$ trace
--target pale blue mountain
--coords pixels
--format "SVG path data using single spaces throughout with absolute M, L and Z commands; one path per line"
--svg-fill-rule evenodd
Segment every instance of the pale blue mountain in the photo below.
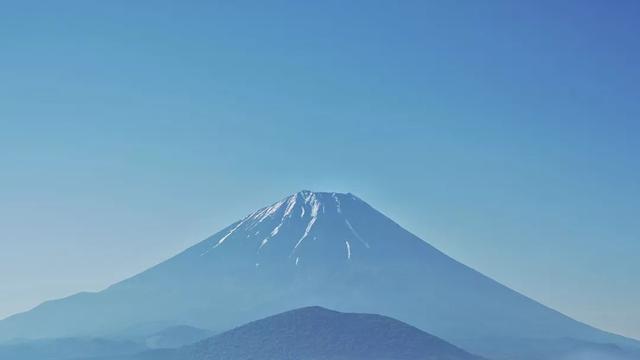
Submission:
M 567 338 L 559 339 L 509 339 L 509 342 L 504 339 L 494 339 L 494 341 L 486 339 L 475 344 L 467 344 L 468 348 L 472 348 L 476 351 L 485 353 L 485 355 L 493 360 L 508 360 L 512 359 L 523 360 L 636 360 L 640 359 L 640 349 L 630 348 L 609 343 L 603 343 L 591 342 Z
M 184 326 L 173 326 L 154 333 L 143 335 L 136 335 L 123 333 L 113 337 L 97 338 L 86 338 L 82 337 L 70 338 L 52 338 L 31 340 L 27 339 L 17 339 L 0 344 L 0 359 L 5 360 L 66 360 L 89 359 L 97 357 L 117 357 L 134 354 L 156 349 L 175 349 L 198 342 L 213 335 L 211 331 L 183 325 Z
M 403 321 L 469 350 L 484 339 L 502 339 L 493 343 L 507 345 L 513 339 L 550 339 L 571 338 L 587 342 L 608 343 L 631 347 L 639 346 L 637 341 L 602 331 L 570 318 L 510 289 L 449 257 L 409 232 L 352 194 L 302 191 L 254 212 L 163 263 L 96 293 L 82 293 L 63 299 L 47 302 L 30 311 L 0 321 L 0 339 L 99 335 L 110 334 L 145 323 L 183 324 L 220 331 L 272 314 L 312 305 L 318 305 L 340 311 L 383 314 Z
M 129 354 L 141 352 L 149 349 L 143 345 L 133 341 L 116 340 L 97 338 L 57 338 L 55 339 L 47 339 L 14 341 L 8 344 L 0 345 L 0 359 L 5 360 L 68 360 L 80 358 L 87 358 L 101 356 L 111 356 Z
M 207 339 L 190 346 L 186 346 L 176 350 L 165 350 L 145 352 L 129 356 L 107 357 L 99 360 L 289 360 L 478 360 L 482 359 L 421 330 L 391 318 L 379 315 L 354 313 L 341 313 L 318 307 L 309 307 L 290 311 L 251 322 Z
M 142 336 L 141 341 L 148 349 L 156 349 L 177 348 L 197 342 L 213 335 L 211 331 L 190 326 L 183 325 L 179 326 L 173 326 L 143 337 Z

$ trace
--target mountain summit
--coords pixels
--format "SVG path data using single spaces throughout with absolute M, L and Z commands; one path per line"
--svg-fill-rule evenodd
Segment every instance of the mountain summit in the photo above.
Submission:
M 402 251 L 393 251 L 398 248 L 416 246 L 415 241 L 408 241 L 401 237 L 362 236 L 360 232 L 367 232 L 380 221 L 389 221 L 363 201 L 350 193 L 314 192 L 303 190 L 268 206 L 251 213 L 225 230 L 222 237 L 214 236 L 207 241 L 202 256 L 206 256 L 211 252 L 230 251 L 241 252 L 255 260 L 256 267 L 271 262 L 287 263 L 296 266 L 303 266 L 307 263 L 315 263 L 321 266 L 343 262 L 360 260 L 365 257 L 380 256 L 385 257 L 407 254 Z
M 350 194 L 310 192 L 305 190 L 292 195 L 267 207 L 254 212 L 235 224 L 227 234 L 215 242 L 209 250 L 219 247 L 231 246 L 240 244 L 227 245 L 235 240 L 266 258 L 272 256 L 284 256 L 296 265 L 306 258 L 318 255 L 336 256 L 349 261 L 353 252 L 370 249 L 370 244 L 355 230 L 349 219 L 348 213 L 356 208 L 367 206 L 364 202 Z M 238 241 L 233 237 L 237 233 L 242 235 Z
M 571 319 L 508 288 L 445 255 L 421 239 L 410 233 L 354 195 L 348 194 L 302 191 L 253 212 L 210 237 L 166 261 L 97 293 L 82 293 L 63 299 L 45 303 L 30 311 L 0 321 L 0 340 L 15 337 L 51 337 L 106 334 L 139 324 L 159 322 L 191 325 L 220 331 L 267 315 L 312 305 L 318 305 L 346 312 L 361 312 L 383 314 L 400 320 L 459 345 L 485 343 L 486 338 L 499 343 L 514 339 L 550 339 L 567 337 L 581 340 L 636 345 L 636 341 L 603 332 Z

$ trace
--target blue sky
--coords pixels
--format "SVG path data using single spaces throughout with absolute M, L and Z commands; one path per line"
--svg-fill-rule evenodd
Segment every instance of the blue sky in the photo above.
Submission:
M 352 192 L 451 256 L 524 293 L 578 319 L 611 331 L 640 338 L 640 221 L 640 141 L 640 44 L 637 40 L 640 6 L 636 1 L 438 1 L 322 1 L 114 1 L 23 1 L 3 4 L 0 25 L 0 317 L 29 308 L 42 301 L 84 290 L 97 290 L 163 260 L 251 211 L 301 189 Z

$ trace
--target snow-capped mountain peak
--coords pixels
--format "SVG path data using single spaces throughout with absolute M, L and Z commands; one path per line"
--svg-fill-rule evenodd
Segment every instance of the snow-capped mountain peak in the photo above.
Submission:
M 284 256 L 292 261 L 294 265 L 300 265 L 304 260 L 304 255 L 315 249 L 326 255 L 329 248 L 333 248 L 331 255 L 350 260 L 372 246 L 360 233 L 352 223 L 349 215 L 358 213 L 357 209 L 370 208 L 367 204 L 352 194 L 329 192 L 315 192 L 304 190 L 284 198 L 279 201 L 251 213 L 228 228 L 222 235 L 213 237 L 210 241 L 209 246 L 202 255 L 225 248 L 254 248 L 256 255 L 273 257 Z
M 59 337 L 112 332 L 135 325 L 166 321 L 176 324 L 189 324 L 197 327 L 223 330 L 266 315 L 310 305 L 319 305 L 343 311 L 387 314 L 445 338 L 466 339 L 472 344 L 483 344 L 488 339 L 522 339 L 567 338 L 637 346 L 637 342 L 597 330 L 569 318 L 517 293 L 443 254 L 358 198 L 350 194 L 302 191 L 251 213 L 208 238 L 158 265 L 96 293 L 81 293 L 68 298 L 46 303 L 30 311 L 0 321 L 0 340 L 12 337 Z

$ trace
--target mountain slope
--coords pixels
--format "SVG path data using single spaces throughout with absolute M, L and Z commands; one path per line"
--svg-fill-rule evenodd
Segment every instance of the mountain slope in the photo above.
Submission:
M 485 338 L 569 338 L 636 346 L 636 341 L 603 332 L 569 318 L 497 283 L 445 255 L 351 194 L 321 193 L 302 191 L 249 215 L 180 254 L 142 273 L 98 293 L 83 293 L 64 299 L 46 303 L 30 311 L 0 321 L 0 338 L 85 335 L 111 332 L 140 323 L 159 321 L 178 324 L 187 324 L 218 330 L 226 329 L 251 320 L 287 310 L 315 304 L 343 311 L 386 314 L 458 344 Z

